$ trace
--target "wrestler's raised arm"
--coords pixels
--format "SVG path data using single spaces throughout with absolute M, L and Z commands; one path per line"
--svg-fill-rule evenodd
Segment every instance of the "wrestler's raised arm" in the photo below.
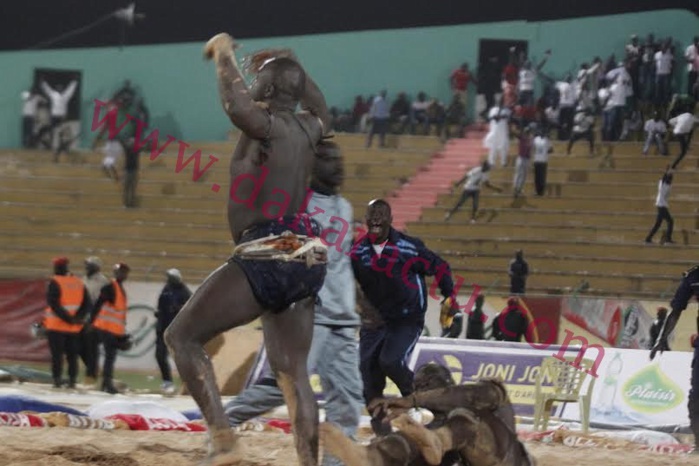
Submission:
M 305 70 L 306 74 L 305 92 L 300 100 L 300 104 L 302 108 L 320 119 L 323 124 L 323 136 L 327 135 L 331 129 L 331 118 L 324 95 L 316 83 Z M 288 58 L 294 60 L 303 68 L 298 58 L 291 49 L 265 49 L 257 52 L 246 58 L 246 70 L 250 73 L 256 74 L 267 61 L 277 58 Z
M 410 408 L 417 407 L 426 409 L 434 412 L 447 413 L 457 408 L 464 408 L 473 410 L 496 409 L 505 401 L 507 397 L 504 387 L 498 382 L 484 380 L 473 384 L 454 386 L 413 393 L 409 396 L 401 398 L 385 398 L 375 400 L 368 406 L 368 410 L 373 413 L 377 409 L 385 412 L 393 411 L 389 417 L 393 418 Z
M 221 33 L 209 40 L 204 49 L 204 56 L 208 59 L 213 59 L 216 65 L 219 93 L 224 110 L 233 124 L 239 128 L 248 136 L 255 139 L 262 139 L 268 137 L 271 122 L 268 112 L 256 104 L 252 98 L 237 63 L 234 50 L 237 46 L 233 38 L 225 33 Z

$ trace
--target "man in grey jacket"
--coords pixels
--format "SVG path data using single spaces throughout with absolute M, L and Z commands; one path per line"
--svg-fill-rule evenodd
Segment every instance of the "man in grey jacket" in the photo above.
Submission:
M 352 437 L 356 433 L 363 404 L 361 378 L 359 372 L 358 349 L 356 337 L 360 319 L 355 309 L 356 301 L 353 272 L 349 255 L 352 245 L 353 214 L 351 204 L 338 193 L 344 177 L 341 153 L 334 144 L 324 143 L 324 150 L 316 156 L 311 183 L 312 194 L 306 210 L 320 223 L 323 230 L 321 237 L 328 246 L 328 261 L 326 278 L 318 296 L 312 345 L 308 358 L 309 372 L 314 369 L 319 376 L 325 399 L 326 421 L 336 424 L 346 436 Z M 283 396 L 274 379 L 268 378 L 248 388 L 224 407 L 231 425 L 235 426 L 284 404 Z M 338 459 L 325 455 L 322 466 L 334 466 L 342 464 Z

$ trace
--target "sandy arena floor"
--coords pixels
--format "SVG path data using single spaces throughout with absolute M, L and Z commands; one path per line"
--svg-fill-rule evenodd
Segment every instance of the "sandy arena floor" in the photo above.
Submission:
M 151 466 L 192 465 L 203 459 L 206 453 L 205 444 L 206 438 L 205 434 L 178 432 L 153 432 L 82 430 L 71 428 L 24 428 L 2 427 L 0 431 L 0 466 L 57 466 L 80 465 L 111 466 Z M 699 465 L 699 456 L 670 456 L 647 452 L 582 448 L 573 448 L 561 445 L 529 443 L 528 447 L 538 460 L 540 466 L 587 465 L 622 466 Z M 237 466 L 296 466 L 292 436 L 284 434 L 246 432 L 241 435 L 250 458 Z

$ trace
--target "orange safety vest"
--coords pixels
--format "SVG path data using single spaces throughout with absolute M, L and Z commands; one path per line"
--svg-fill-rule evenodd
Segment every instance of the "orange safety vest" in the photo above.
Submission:
M 99 312 L 93 323 L 95 328 L 105 331 L 117 336 L 123 336 L 126 332 L 126 323 L 127 301 L 126 297 L 116 279 L 111 281 L 115 291 L 115 299 L 113 303 L 105 302 Z
M 83 301 L 84 297 L 84 284 L 80 279 L 71 275 L 62 276 L 58 275 L 52 278 L 59 285 L 60 293 L 59 304 L 65 309 L 70 316 L 75 316 Z M 44 326 L 47 331 L 52 331 L 68 333 L 78 333 L 82 330 L 83 324 L 69 324 L 57 316 L 50 306 L 45 309 L 44 320 Z

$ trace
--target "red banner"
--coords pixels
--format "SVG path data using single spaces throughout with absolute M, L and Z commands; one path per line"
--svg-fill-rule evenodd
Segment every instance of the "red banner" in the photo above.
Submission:
M 31 324 L 40 320 L 46 305 L 46 295 L 47 279 L 35 279 L 33 280 L 0 280 L 0 359 L 30 362 L 47 362 L 50 358 L 48 347 L 46 340 L 38 340 L 33 337 L 30 330 Z
M 531 320 L 535 323 L 534 328 L 536 331 L 536 336 L 532 335 L 533 339 L 537 342 L 541 343 L 556 344 L 559 331 L 561 311 L 561 301 L 559 297 L 541 297 L 535 298 L 523 296 L 521 302 L 526 311 L 528 311 Z

